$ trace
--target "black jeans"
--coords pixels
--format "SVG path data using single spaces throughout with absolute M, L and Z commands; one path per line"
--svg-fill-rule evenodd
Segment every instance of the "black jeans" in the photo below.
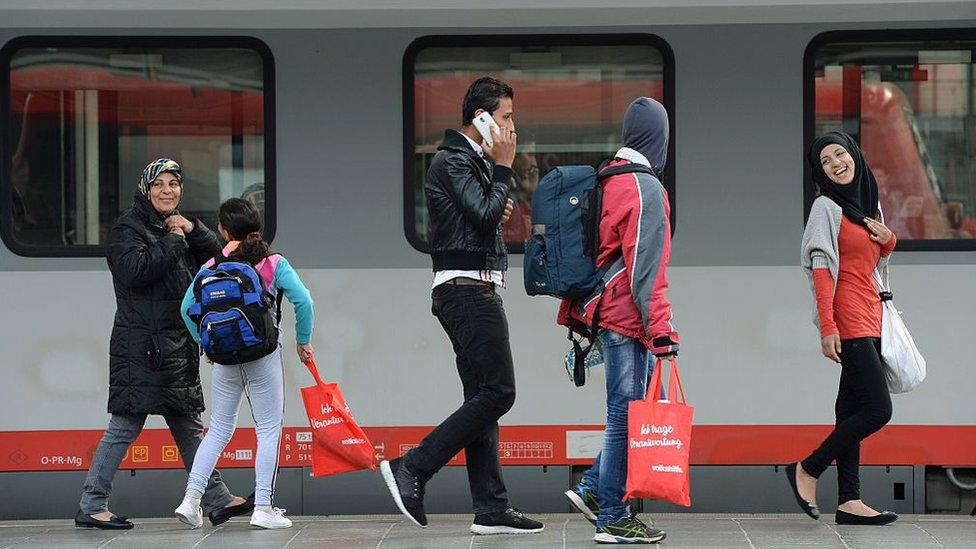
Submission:
M 861 441 L 882 428 L 891 419 L 892 405 L 885 378 L 878 338 L 859 338 L 841 341 L 841 361 L 842 369 L 838 394 L 835 406 L 836 425 L 834 430 L 813 453 L 802 462 L 803 469 L 812 476 L 819 477 L 832 460 L 836 460 L 838 475 L 838 504 L 859 499 L 859 465 Z
M 513 407 L 515 399 L 515 383 L 513 363 L 509 341 L 509 330 L 501 298 L 489 287 L 441 284 L 432 291 L 432 312 L 437 317 L 453 345 L 458 372 L 463 386 L 464 403 L 421 441 L 420 445 L 404 455 L 404 463 L 410 471 L 426 481 L 460 451 L 464 449 L 474 511 L 475 515 L 502 511 L 508 508 L 507 492 L 502 477 L 499 456 L 498 419 Z M 437 383 L 432 379 L 431 390 L 437 390 Z

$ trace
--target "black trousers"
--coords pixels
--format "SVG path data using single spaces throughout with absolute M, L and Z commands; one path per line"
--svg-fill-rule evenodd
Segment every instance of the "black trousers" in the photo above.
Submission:
M 801 462 L 803 469 L 812 476 L 819 477 L 832 461 L 836 461 L 838 472 L 838 504 L 860 499 L 859 485 L 860 442 L 882 428 L 891 419 L 892 405 L 884 374 L 880 348 L 880 340 L 876 338 L 858 338 L 841 341 L 841 377 L 835 408 L 836 423 L 833 431 L 811 455 Z
M 491 288 L 482 286 L 441 284 L 432 291 L 432 312 L 437 317 L 453 345 L 458 373 L 463 387 L 463 404 L 421 441 L 420 445 L 404 455 L 404 465 L 422 479 L 429 479 L 460 451 L 464 450 L 474 511 L 475 515 L 503 511 L 508 508 L 507 492 L 502 477 L 499 456 L 498 419 L 512 408 L 515 400 L 515 383 L 513 363 L 509 341 L 509 329 L 501 298 Z M 430 388 L 435 391 L 439 389 L 437 381 L 431 379 Z

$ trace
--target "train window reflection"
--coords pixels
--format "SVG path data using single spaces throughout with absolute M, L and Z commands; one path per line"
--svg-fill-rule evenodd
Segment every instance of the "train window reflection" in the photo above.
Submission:
M 897 233 L 901 249 L 976 249 L 976 79 L 974 70 L 976 39 L 970 32 L 968 38 L 951 31 L 906 31 L 891 33 L 835 33 L 817 38 L 808 50 L 807 77 L 813 88 L 813 124 L 807 124 L 808 140 L 829 130 L 843 130 L 859 139 L 866 158 L 878 180 L 881 204 L 887 224 Z
M 273 196 L 273 168 L 267 161 L 273 141 L 269 120 L 271 57 L 265 46 L 255 39 L 221 38 L 193 38 L 175 47 L 156 47 L 153 41 L 136 38 L 57 38 L 31 37 L 12 41 L 3 50 L 5 146 L 5 173 L 3 235 L 9 248 L 25 255 L 101 255 L 110 228 L 121 211 L 130 206 L 143 167 L 157 157 L 172 157 L 183 166 L 184 192 L 179 212 L 198 218 L 214 229 L 219 202 L 235 195 L 249 198 L 264 211 L 266 226 L 273 233 L 273 206 L 267 198 Z
M 509 83 L 515 90 L 515 118 L 519 140 L 510 195 L 516 202 L 516 213 L 503 229 L 510 252 L 520 252 L 530 230 L 531 196 L 541 176 L 555 166 L 577 164 L 597 165 L 619 149 L 622 118 L 628 103 L 642 95 L 661 100 L 672 114 L 673 58 L 667 44 L 652 35 L 599 35 L 595 36 L 535 35 L 531 36 L 460 37 L 429 37 L 415 42 L 407 52 L 405 65 L 405 230 L 409 241 L 418 249 L 426 252 L 428 221 L 423 187 L 426 171 L 447 128 L 457 128 L 461 121 L 461 102 L 468 85 L 480 76 L 490 75 Z M 670 194 L 674 213 L 673 169 L 667 171 L 664 183 Z

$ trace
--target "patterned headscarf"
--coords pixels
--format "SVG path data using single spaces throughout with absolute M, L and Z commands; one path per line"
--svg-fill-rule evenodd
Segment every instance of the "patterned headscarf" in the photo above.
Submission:
M 181 167 L 176 161 L 169 158 L 159 158 L 148 164 L 145 168 L 141 176 L 138 187 L 140 191 L 144 196 L 148 196 L 149 190 L 154 180 L 160 173 L 167 172 L 173 173 L 182 184 L 182 178 Z

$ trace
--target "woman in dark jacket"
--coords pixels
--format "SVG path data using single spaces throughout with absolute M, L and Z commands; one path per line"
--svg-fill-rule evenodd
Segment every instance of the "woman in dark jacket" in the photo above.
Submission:
M 181 299 L 201 264 L 222 250 L 216 235 L 200 221 L 183 218 L 177 210 L 182 194 L 182 178 L 180 165 L 167 157 L 151 162 L 143 172 L 133 206 L 120 215 L 109 236 L 108 264 L 112 274 L 117 306 L 110 344 L 110 370 L 108 411 L 112 416 L 89 469 L 75 522 L 76 526 L 115 529 L 133 528 L 131 522 L 110 512 L 107 504 L 114 475 L 129 446 L 143 429 L 148 413 L 164 416 L 188 471 L 203 435 L 200 415 L 204 408 L 199 372 L 199 355 L 197 347 L 183 325 L 179 310 Z M 253 501 L 232 496 L 215 470 L 202 501 L 215 525 L 253 509 Z

